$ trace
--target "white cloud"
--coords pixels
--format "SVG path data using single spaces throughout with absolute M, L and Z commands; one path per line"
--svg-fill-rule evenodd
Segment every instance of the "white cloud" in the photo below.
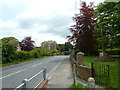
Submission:
M 75 10 L 75 5 L 76 1 L 74 0 L 35 0 L 1 0 L 0 3 L 0 13 L 4 13 L 0 16 L 3 18 L 0 18 L 0 31 L 2 31 L 2 36 L 1 34 L 0 38 L 8 36 L 13 36 L 20 40 L 21 40 L 26 36 L 31 36 L 33 39 L 37 44 L 39 46 L 42 41 L 50 40 L 54 40 L 58 42 L 59 43 L 64 43 L 67 35 L 69 35 L 68 27 L 70 26 L 72 22 L 72 18 L 74 14 Z M 78 4 L 80 2 L 77 0 Z M 79 8 L 78 6 L 77 8 Z

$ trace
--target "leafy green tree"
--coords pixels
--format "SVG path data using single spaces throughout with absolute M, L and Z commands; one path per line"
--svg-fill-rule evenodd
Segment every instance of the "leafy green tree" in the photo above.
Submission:
M 63 44 L 58 44 L 57 46 L 57 50 L 59 50 L 61 52 L 65 51 L 65 45 Z
M 2 40 L 2 44 L 9 43 L 13 44 L 15 48 L 16 48 L 19 43 L 18 39 L 17 39 L 14 37 L 5 37 L 0 40 Z
M 52 40 L 48 40 L 50 41 L 45 41 L 40 44 L 42 45 L 40 46 L 45 47 L 49 49 L 56 49 L 57 42 Z
M 103 53 L 106 49 L 107 48 L 120 48 L 120 26 L 119 28 L 120 24 L 120 2 L 103 2 L 105 3 L 100 3 L 102 4 L 98 5 L 95 11 L 95 15 L 98 20 L 98 23 L 96 25 L 97 31 L 96 35 L 97 33 L 96 37 L 99 43 L 99 45 L 102 45 L 99 47 L 102 47 Z
M 65 51 L 69 51 L 72 47 L 71 43 L 69 42 L 65 42 Z

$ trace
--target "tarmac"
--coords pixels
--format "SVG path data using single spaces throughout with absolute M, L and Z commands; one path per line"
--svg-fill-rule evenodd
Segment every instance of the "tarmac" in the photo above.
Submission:
M 48 88 L 69 88 L 73 83 L 73 75 L 72 70 L 70 64 L 69 57 L 66 57 L 64 61 L 52 72 L 52 74 L 48 80 L 49 80 L 48 83 L 47 89 Z

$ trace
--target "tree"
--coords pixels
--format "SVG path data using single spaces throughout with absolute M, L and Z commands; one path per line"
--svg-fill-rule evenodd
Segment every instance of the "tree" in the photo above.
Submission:
M 103 2 L 105 3 L 100 3 L 102 4 L 98 5 L 95 11 L 95 15 L 99 22 L 98 21 L 96 25 L 97 31 L 97 39 L 101 46 L 99 47 L 102 47 L 103 52 L 106 52 L 104 51 L 108 48 L 120 48 L 120 26 L 119 28 L 120 24 L 120 2 Z
M 2 63 L 9 63 L 13 61 L 14 56 L 15 52 L 15 48 L 13 44 L 11 43 L 6 43 L 2 44 Z
M 97 43 L 95 39 L 94 41 L 93 34 L 95 31 L 94 25 L 97 21 L 94 16 L 94 7 L 93 3 L 91 3 L 88 5 L 86 5 L 86 2 L 82 2 L 81 5 L 80 13 L 76 14 L 74 18 L 73 16 L 73 20 L 75 23 L 76 24 L 70 27 L 72 28 L 68 29 L 72 32 L 72 36 L 68 36 L 68 39 L 69 41 L 74 43 L 75 44 L 75 48 L 78 50 L 83 52 L 87 54 L 93 54 L 97 47 Z
M 72 47 L 71 43 L 69 42 L 65 42 L 65 51 L 69 51 Z
M 59 50 L 61 52 L 65 51 L 65 45 L 63 44 L 58 44 L 57 46 L 57 50 Z
M 57 42 L 56 41 L 48 40 L 50 41 L 45 41 L 40 44 L 42 45 L 40 46 L 45 47 L 49 49 L 53 49 L 51 50 L 56 49 Z
M 18 39 L 17 39 L 14 37 L 5 37 L 0 40 L 2 40 L 2 44 L 9 43 L 13 44 L 14 47 L 17 48 L 17 46 L 19 43 Z
M 21 48 L 21 50 L 28 51 L 30 51 L 34 49 L 35 47 L 34 43 L 35 43 L 32 39 L 31 37 L 25 37 L 20 44 Z

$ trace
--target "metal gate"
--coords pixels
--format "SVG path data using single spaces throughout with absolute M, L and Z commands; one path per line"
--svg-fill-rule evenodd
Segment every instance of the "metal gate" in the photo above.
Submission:
M 92 68 L 92 78 L 93 76 L 96 82 L 96 84 L 102 85 L 108 87 L 110 87 L 110 76 L 109 69 L 109 65 L 103 64 L 99 62 L 96 61 L 92 62 L 92 66 L 91 64 Z

